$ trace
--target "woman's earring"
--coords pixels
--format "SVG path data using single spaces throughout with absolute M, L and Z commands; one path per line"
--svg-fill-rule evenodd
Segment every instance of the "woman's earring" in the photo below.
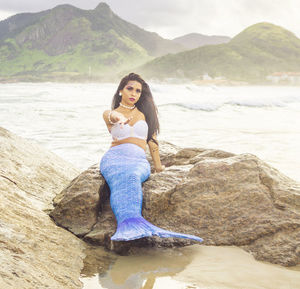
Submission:
M 120 91 L 119 96 L 122 96 L 122 93 Z

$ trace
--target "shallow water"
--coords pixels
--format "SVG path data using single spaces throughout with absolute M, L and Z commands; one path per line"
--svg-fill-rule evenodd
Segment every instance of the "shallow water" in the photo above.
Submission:
M 100 248 L 93 250 L 93 260 L 97 254 L 100 259 L 101 272 L 97 272 L 96 268 L 99 268 L 96 261 L 93 266 L 89 266 L 90 270 L 84 269 L 81 280 L 84 284 L 84 289 L 112 288 L 117 289 L 159 289 L 163 288 L 186 289 L 198 288 L 205 289 L 300 289 L 300 266 L 288 268 L 264 262 L 258 262 L 250 254 L 235 246 L 212 246 L 194 245 L 188 247 L 173 249 L 145 249 L 132 256 L 117 256 L 111 253 L 109 258 L 106 258 L 109 253 Z M 106 260 L 106 264 L 103 268 L 103 260 Z M 91 259 L 89 255 L 86 260 Z
M 158 140 L 165 140 L 183 147 L 202 147 L 212 149 L 220 149 L 236 153 L 252 153 L 295 180 L 300 180 L 300 127 L 299 123 L 300 107 L 300 87 L 223 87 L 207 86 L 199 87 L 192 84 L 174 85 L 150 84 L 155 101 L 158 106 L 161 129 Z M 255 261 L 251 255 L 236 247 L 220 247 L 195 245 L 190 247 L 168 250 L 143 250 L 136 256 L 118 257 L 99 248 L 93 250 L 85 260 L 85 267 L 82 272 L 82 279 L 85 289 L 108 288 L 197 288 L 222 289 L 229 288 L 250 289 L 267 288 L 300 289 L 299 267 L 287 268 Z M 102 111 L 109 108 L 112 96 L 117 88 L 116 84 L 108 84 L 21 83 L 15 84 L 1 84 L 0 95 L 0 125 L 21 136 L 35 141 L 54 152 L 83 170 L 100 161 L 101 157 L 110 145 L 110 137 L 102 119 Z

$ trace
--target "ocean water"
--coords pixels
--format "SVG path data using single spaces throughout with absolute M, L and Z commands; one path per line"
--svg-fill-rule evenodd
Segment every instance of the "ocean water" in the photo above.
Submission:
M 300 180 L 300 87 L 276 86 L 242 86 L 238 87 L 198 86 L 191 84 L 165 84 L 149 83 L 155 102 L 158 107 L 161 130 L 158 139 L 167 141 L 183 147 L 202 147 L 212 149 L 220 149 L 238 154 L 243 153 L 252 153 L 295 180 Z M 100 161 L 101 157 L 110 145 L 111 139 L 102 117 L 102 113 L 105 109 L 109 109 L 113 95 L 117 89 L 118 83 L 80 83 L 74 84 L 50 83 L 26 83 L 0 84 L 0 126 L 28 139 L 33 140 L 67 160 L 82 170 Z

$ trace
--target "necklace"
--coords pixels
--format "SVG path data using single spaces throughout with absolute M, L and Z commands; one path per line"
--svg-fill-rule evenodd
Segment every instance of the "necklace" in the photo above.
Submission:
M 135 107 L 135 105 L 131 106 L 133 107 L 127 106 L 125 105 L 120 102 L 119 105 L 122 107 L 130 109 L 134 109 Z

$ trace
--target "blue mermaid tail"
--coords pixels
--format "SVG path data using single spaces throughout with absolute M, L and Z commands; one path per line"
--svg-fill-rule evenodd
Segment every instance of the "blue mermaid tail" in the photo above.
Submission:
M 162 229 L 150 223 L 142 217 L 142 202 L 143 198 L 142 183 L 148 179 L 151 172 L 150 165 L 146 157 L 145 151 L 137 145 L 130 143 L 125 143 L 110 148 L 103 156 L 100 163 L 100 171 L 108 184 L 110 189 L 110 201 L 111 207 L 115 215 L 117 222 L 117 230 L 110 240 L 119 241 L 127 241 L 155 235 L 164 238 L 169 237 L 184 238 L 202 242 L 201 238 L 193 235 L 183 234 Z

